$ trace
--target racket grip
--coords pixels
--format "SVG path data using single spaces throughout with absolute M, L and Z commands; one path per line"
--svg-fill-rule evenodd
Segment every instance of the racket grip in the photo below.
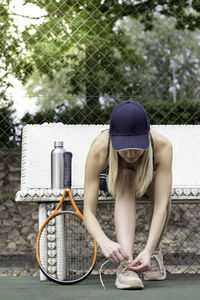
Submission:
M 71 188 L 71 169 L 72 153 L 70 152 L 65 152 L 64 155 L 64 188 Z

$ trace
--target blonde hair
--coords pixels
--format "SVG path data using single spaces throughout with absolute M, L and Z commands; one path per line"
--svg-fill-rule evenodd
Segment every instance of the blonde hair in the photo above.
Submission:
M 143 153 L 139 159 L 137 165 L 137 167 L 135 171 L 134 181 L 132 185 L 132 186 L 135 191 L 135 195 L 139 198 L 143 196 L 152 180 L 153 174 L 153 168 L 152 147 L 151 143 L 150 134 L 149 135 L 149 148 L 143 152 Z M 118 152 L 113 149 L 111 141 L 110 141 L 109 164 L 109 172 L 107 180 L 108 188 L 109 192 L 115 197 L 119 190 L 121 186 L 121 174 L 122 166 L 121 168 L 122 159 L 118 153 Z

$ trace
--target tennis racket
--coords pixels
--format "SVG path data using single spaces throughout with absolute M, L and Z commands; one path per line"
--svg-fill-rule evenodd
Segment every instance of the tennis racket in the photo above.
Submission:
M 55 283 L 67 285 L 78 283 L 85 279 L 92 271 L 95 265 L 97 253 L 97 245 L 95 240 L 91 236 L 86 229 L 83 222 L 83 216 L 82 214 L 76 205 L 71 192 L 71 168 L 72 152 L 64 152 L 64 193 L 59 203 L 54 211 L 47 219 L 40 229 L 37 237 L 36 250 L 36 254 L 37 262 L 41 270 L 48 279 L 55 282 Z M 69 210 L 63 210 L 63 204 L 67 194 L 73 208 L 73 211 Z M 44 252 L 46 257 L 44 257 Z M 48 254 L 50 254 L 49 259 Z

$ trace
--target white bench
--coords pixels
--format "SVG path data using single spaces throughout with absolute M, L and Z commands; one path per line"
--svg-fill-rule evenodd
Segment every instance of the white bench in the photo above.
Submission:
M 55 206 L 53 203 L 60 200 L 63 190 L 51 190 L 51 152 L 54 146 L 54 141 L 63 141 L 65 150 L 73 152 L 72 169 L 72 192 L 76 201 L 83 200 L 84 190 L 84 170 L 86 157 L 93 139 L 103 130 L 107 129 L 109 125 L 64 125 L 60 123 L 54 124 L 45 123 L 41 125 L 27 125 L 23 128 L 22 145 L 21 180 L 21 190 L 16 193 L 16 202 L 27 204 L 34 203 L 39 203 L 39 227 L 46 220 L 49 210 L 53 210 Z M 200 125 L 153 125 L 152 128 L 168 138 L 173 143 L 173 170 L 172 201 L 179 201 L 183 199 L 192 200 L 200 200 Z M 112 201 L 111 197 L 101 193 L 99 196 L 99 202 L 108 199 Z

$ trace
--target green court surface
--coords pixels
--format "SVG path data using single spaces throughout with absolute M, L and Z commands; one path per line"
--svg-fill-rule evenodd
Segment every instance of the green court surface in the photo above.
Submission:
M 145 286 L 145 290 L 117 290 L 114 285 L 115 277 L 113 276 L 103 276 L 103 278 L 106 290 L 103 289 L 100 283 L 98 276 L 91 276 L 81 283 L 70 286 L 64 286 L 52 283 L 53 282 L 40 282 L 38 277 L 0 277 L 0 300 L 23 300 L 28 299 L 33 300 L 37 299 L 58 300 L 66 299 L 70 300 L 77 299 L 91 299 L 98 300 L 102 299 L 109 300 L 109 299 L 116 300 L 120 299 L 127 300 L 125 299 L 152 300 L 193 300 L 200 299 L 200 274 L 192 275 L 169 275 L 165 281 L 144 282 Z

